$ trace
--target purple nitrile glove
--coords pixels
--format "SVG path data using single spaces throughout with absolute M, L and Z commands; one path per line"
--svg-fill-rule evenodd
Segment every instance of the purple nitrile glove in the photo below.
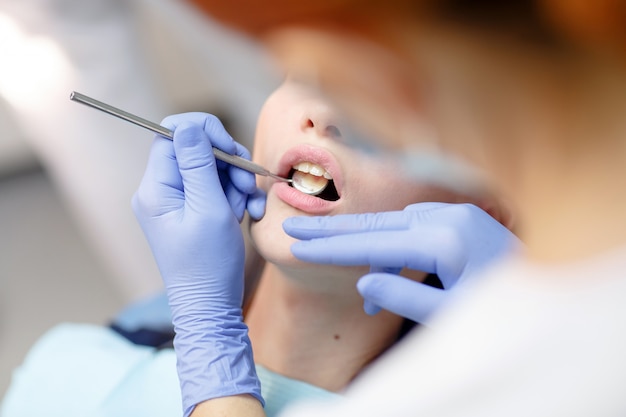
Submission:
M 428 319 L 450 296 L 458 286 L 490 263 L 520 246 L 520 242 L 515 235 L 483 210 L 471 204 L 419 203 L 408 206 L 404 211 L 312 217 L 295 217 L 287 219 L 283 226 L 288 234 L 300 240 L 292 245 L 293 254 L 303 261 L 341 265 L 369 265 L 372 271 L 360 279 L 357 288 L 365 300 L 364 310 L 372 315 L 382 308 L 421 323 L 428 324 Z M 443 285 L 443 290 L 404 278 L 398 274 L 402 267 L 437 274 Z
M 164 281 L 176 334 L 174 342 L 185 416 L 189 415 L 197 404 L 208 399 L 239 394 L 250 394 L 263 402 L 253 360 L 251 347 L 241 310 L 244 285 L 244 241 L 239 223 L 247 206 L 252 217 L 263 216 L 265 195 L 257 191 L 254 175 L 215 159 L 212 147 L 250 159 L 249 152 L 230 137 L 216 117 L 201 113 L 188 113 L 167 117 L 161 124 L 173 131 L 173 141 L 157 136 L 154 141 L 144 177 L 133 199 L 133 209 L 149 243 Z

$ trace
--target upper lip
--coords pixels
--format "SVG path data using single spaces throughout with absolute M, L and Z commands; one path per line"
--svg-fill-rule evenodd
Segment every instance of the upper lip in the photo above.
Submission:
M 300 162 L 310 162 L 318 165 L 324 168 L 332 177 L 339 196 L 341 196 L 342 175 L 337 161 L 332 153 L 323 148 L 307 145 L 299 145 L 288 150 L 282 157 L 279 162 L 277 174 L 288 179 L 293 166 Z

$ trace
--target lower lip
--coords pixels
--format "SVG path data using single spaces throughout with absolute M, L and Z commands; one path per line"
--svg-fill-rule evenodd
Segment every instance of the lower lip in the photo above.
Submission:
M 338 205 L 338 201 L 327 201 L 320 198 L 305 194 L 295 189 L 286 183 L 282 182 L 278 183 L 275 183 L 272 188 L 279 199 L 293 207 L 309 214 L 322 215 L 329 214 L 334 207 Z

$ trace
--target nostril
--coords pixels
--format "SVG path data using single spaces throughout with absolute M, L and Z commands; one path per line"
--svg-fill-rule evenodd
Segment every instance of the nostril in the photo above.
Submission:
M 307 118 L 304 120 L 303 127 L 305 129 L 314 129 L 317 133 L 319 135 L 325 136 L 331 138 L 337 139 L 342 137 L 342 133 L 338 127 L 327 120 L 318 120 L 314 121 L 314 118 Z
M 326 133 L 329 137 L 334 138 L 339 138 L 342 136 L 341 132 L 338 127 L 337 127 L 333 125 L 330 125 L 326 127 Z

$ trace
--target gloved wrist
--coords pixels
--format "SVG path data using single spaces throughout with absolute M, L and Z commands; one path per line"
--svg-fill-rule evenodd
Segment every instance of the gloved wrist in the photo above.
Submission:
M 240 310 L 213 315 L 208 321 L 203 313 L 200 322 L 196 316 L 188 314 L 176 317 L 174 323 L 176 334 L 174 343 L 177 359 L 177 370 L 179 377 L 183 403 L 184 417 L 188 416 L 197 404 L 210 399 L 235 395 L 246 394 L 252 395 L 264 405 L 261 390 L 260 382 L 257 376 L 247 327 L 243 321 Z
M 264 405 L 259 380 L 257 376 L 247 325 L 244 323 L 242 311 L 243 286 L 230 286 L 231 294 L 227 299 L 221 299 L 222 294 L 207 286 L 204 281 L 210 278 L 197 276 L 190 281 L 186 281 L 180 277 L 164 277 L 167 282 L 175 282 L 179 285 L 170 285 L 166 287 L 175 333 L 174 344 L 177 360 L 177 367 L 185 416 L 189 415 L 197 404 L 211 399 L 234 395 L 249 394 L 256 398 Z M 243 269 L 239 267 L 231 271 L 232 275 L 225 273 L 218 278 L 226 282 L 243 283 Z

